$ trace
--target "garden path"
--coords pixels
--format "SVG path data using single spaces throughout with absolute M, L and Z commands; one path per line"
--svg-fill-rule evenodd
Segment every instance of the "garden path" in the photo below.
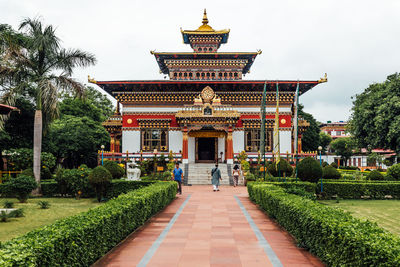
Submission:
M 213 192 L 211 186 L 184 186 L 183 195 L 179 195 L 168 207 L 154 217 L 144 226 L 132 234 L 96 263 L 95 267 L 104 266 L 192 266 L 297 266 L 323 266 L 321 261 L 303 249 L 297 247 L 293 238 L 260 210 L 250 201 L 245 187 L 238 187 L 222 186 L 220 192 Z

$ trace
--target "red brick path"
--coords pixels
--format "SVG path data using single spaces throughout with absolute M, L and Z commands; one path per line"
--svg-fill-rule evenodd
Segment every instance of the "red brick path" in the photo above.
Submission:
M 292 237 L 273 222 L 249 200 L 245 187 L 221 187 L 221 192 L 213 192 L 211 186 L 192 186 L 183 188 L 183 195 L 174 200 L 165 210 L 150 220 L 150 222 L 127 238 L 126 240 L 97 262 L 94 266 L 136 266 L 163 230 L 190 193 L 191 198 L 147 266 L 214 266 L 273 266 L 264 251 L 260 246 L 256 237 L 235 199 L 234 195 L 238 196 L 240 200 L 284 266 L 324 266 L 318 259 L 306 251 L 297 247 Z

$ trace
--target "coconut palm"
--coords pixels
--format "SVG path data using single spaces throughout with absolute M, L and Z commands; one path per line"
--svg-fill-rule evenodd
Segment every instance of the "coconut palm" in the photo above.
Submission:
M 78 96 L 84 95 L 84 85 L 71 78 L 74 67 L 86 67 L 95 64 L 96 60 L 94 55 L 77 49 L 65 49 L 60 46 L 60 39 L 56 36 L 54 28 L 50 25 L 43 25 L 39 19 L 28 19 L 22 21 L 19 28 L 27 38 L 22 47 L 18 48 L 18 52 L 10 53 L 13 59 L 8 61 L 12 67 L 8 71 L 8 75 L 16 78 L 8 93 L 3 95 L 4 101 L 10 103 L 15 96 L 15 93 L 21 92 L 21 84 L 24 90 L 28 89 L 33 95 L 36 105 L 34 128 L 34 147 L 33 170 L 36 181 L 40 183 L 40 162 L 43 128 L 45 131 L 50 122 L 54 120 L 58 115 L 58 98 L 61 93 L 71 92 Z

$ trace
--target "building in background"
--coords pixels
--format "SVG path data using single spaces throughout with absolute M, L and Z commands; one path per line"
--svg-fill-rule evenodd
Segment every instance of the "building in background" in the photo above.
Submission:
M 332 138 L 333 139 L 346 137 L 350 137 L 350 134 L 346 132 L 346 130 L 347 122 L 342 121 L 336 122 L 327 121 L 327 123 L 324 123 L 320 124 L 320 130 L 325 133 L 331 136 Z
M 197 30 L 181 30 L 183 42 L 191 46 L 193 52 L 151 52 L 157 63 L 161 73 L 170 79 L 164 80 L 97 81 L 89 77 L 89 82 L 96 84 L 116 99 L 118 103 L 117 113 L 103 124 L 111 136 L 111 153 L 116 157 L 138 157 L 151 156 L 155 153 L 173 153 L 181 158 L 183 163 L 220 162 L 233 163 L 235 155 L 242 151 L 246 151 L 250 157 L 257 158 L 260 148 L 260 130 L 261 124 L 260 107 L 264 83 L 267 88 L 266 147 L 267 157 L 273 158 L 273 129 L 276 106 L 276 87 L 279 87 L 279 132 L 281 153 L 290 156 L 296 145 L 301 149 L 301 134 L 310 123 L 299 118 L 299 134 L 298 145 L 294 143 L 293 115 L 294 111 L 294 97 L 298 83 L 300 96 L 320 83 L 327 81 L 326 77 L 318 80 L 307 81 L 287 80 L 242 80 L 262 51 L 248 52 L 218 52 L 219 47 L 228 42 L 230 30 L 214 30 L 209 24 L 205 10 L 201 25 Z

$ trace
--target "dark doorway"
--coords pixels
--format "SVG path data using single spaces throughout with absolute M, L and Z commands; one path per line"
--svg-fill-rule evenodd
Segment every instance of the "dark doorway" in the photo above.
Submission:
M 217 139 L 215 138 L 206 138 L 198 137 L 200 138 L 196 138 L 196 161 L 199 162 L 215 162 L 216 160 L 216 145 Z

